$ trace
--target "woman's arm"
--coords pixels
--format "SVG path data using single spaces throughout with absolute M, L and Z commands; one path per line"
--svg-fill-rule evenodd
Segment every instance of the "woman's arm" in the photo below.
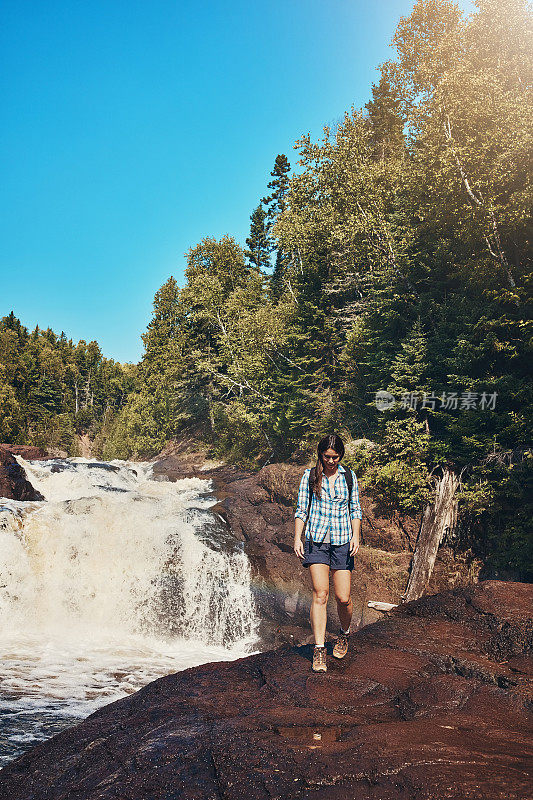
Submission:
M 310 470 L 306 470 L 301 480 L 299 488 L 296 512 L 295 513 L 295 524 L 294 551 L 298 557 L 304 558 L 304 550 L 303 543 L 301 538 L 307 516 L 307 510 L 309 502 L 309 476 Z
M 355 555 L 358 551 L 360 544 L 360 536 L 362 520 L 362 513 L 359 498 L 357 479 L 355 474 L 352 470 L 353 481 L 352 490 L 350 501 L 350 513 L 352 532 L 350 543 L 350 555 Z

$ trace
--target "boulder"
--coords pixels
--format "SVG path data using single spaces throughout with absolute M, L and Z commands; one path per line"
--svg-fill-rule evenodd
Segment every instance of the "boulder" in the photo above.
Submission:
M 0 497 L 24 501 L 44 500 L 43 496 L 37 491 L 33 487 L 27 479 L 24 471 L 15 458 L 11 451 L 13 446 L 9 446 L 9 451 L 4 445 L 0 445 Z M 26 448 L 26 450 L 31 450 L 34 448 Z
M 328 656 L 328 672 L 315 674 L 310 671 L 311 647 L 284 647 L 231 662 L 208 664 L 161 678 L 136 693 L 103 708 L 78 725 L 33 748 L 0 772 L 0 795 L 11 800 L 66 800 L 70 798 L 149 800 L 354 800 L 524 800 L 531 796 L 532 632 L 533 585 L 486 582 L 410 602 L 352 636 L 348 655 L 340 662 Z

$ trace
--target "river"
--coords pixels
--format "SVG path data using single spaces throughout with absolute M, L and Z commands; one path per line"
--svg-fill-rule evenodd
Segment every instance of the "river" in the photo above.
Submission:
M 257 650 L 258 619 L 252 595 L 249 564 L 240 543 L 236 542 L 210 508 L 215 502 L 210 481 L 194 478 L 173 482 L 154 480 L 150 464 L 72 459 L 28 462 L 18 458 L 33 486 L 46 498 L 40 502 L 19 502 L 0 498 L 0 767 L 28 748 L 86 717 L 101 706 L 133 692 L 160 676 L 206 662 L 239 658 Z

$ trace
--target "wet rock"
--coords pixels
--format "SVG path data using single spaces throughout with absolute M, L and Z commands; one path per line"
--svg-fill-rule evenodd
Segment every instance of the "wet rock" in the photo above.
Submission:
M 84 465 L 87 468 L 92 469 L 96 469 L 104 471 L 117 473 L 120 469 L 120 467 L 116 465 L 110 463 L 104 462 L 91 462 Z
M 232 662 L 205 665 L 159 679 L 133 695 L 106 706 L 80 724 L 33 748 L 0 773 L 0 795 L 11 800 L 61 800 L 74 797 L 98 800 L 121 797 L 131 800 L 243 800 L 307 800 L 465 800 L 524 800 L 531 796 L 531 648 L 533 585 L 487 582 L 414 601 L 352 635 L 349 653 L 341 662 L 329 657 L 327 674 L 312 674 L 310 647 L 285 647 Z
M 29 501 L 44 500 L 43 496 L 36 490 L 26 478 L 25 472 L 16 460 L 13 454 L 1 444 L 0 446 L 0 497 L 24 501 Z
M 50 468 L 50 473 L 55 474 L 70 470 L 72 469 L 72 465 L 67 461 L 63 459 L 58 459 L 54 458 L 52 464 Z

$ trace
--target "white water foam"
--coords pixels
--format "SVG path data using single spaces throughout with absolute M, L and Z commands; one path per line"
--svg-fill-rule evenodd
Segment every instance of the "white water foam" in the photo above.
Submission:
M 27 462 L 18 458 L 33 486 L 46 498 L 41 502 L 0 501 L 0 708 L 3 730 L 0 734 L 0 750 L 4 750 L 4 762 L 32 742 L 50 735 L 70 720 L 80 719 L 104 704 L 134 691 L 159 676 L 209 661 L 233 659 L 250 653 L 257 641 L 257 619 L 251 591 L 248 558 L 208 510 L 214 502 L 208 481 L 194 478 L 171 483 L 152 480 L 151 465 L 71 459 L 59 462 Z

